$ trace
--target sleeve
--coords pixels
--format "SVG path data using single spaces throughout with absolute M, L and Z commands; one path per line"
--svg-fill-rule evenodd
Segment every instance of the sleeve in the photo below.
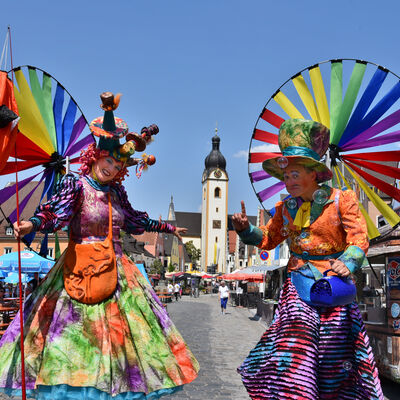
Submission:
M 359 208 L 357 194 L 351 190 L 346 190 L 341 193 L 339 201 L 339 210 L 343 228 L 346 233 L 346 247 L 343 254 L 337 258 L 347 266 L 351 273 L 353 273 L 367 262 L 366 255 L 369 245 L 368 235 L 366 222 Z
M 150 232 L 159 232 L 172 233 L 176 231 L 176 227 L 168 223 L 161 221 L 157 221 L 149 218 L 148 214 L 146 212 L 134 210 L 128 199 L 126 191 L 123 186 L 116 186 L 115 190 L 119 198 L 122 208 L 124 212 L 124 223 L 123 230 L 131 234 L 141 234 L 145 231 Z
M 34 230 L 46 233 L 54 232 L 67 226 L 73 216 L 81 205 L 82 199 L 82 183 L 71 174 L 67 174 L 57 184 L 54 191 L 54 195 L 45 203 L 39 205 L 34 215 L 30 220 L 33 224 Z
M 287 238 L 282 235 L 283 222 L 282 209 L 284 205 L 283 201 L 276 204 L 276 212 L 272 218 L 268 222 L 265 226 L 256 227 L 250 224 L 250 227 L 246 230 L 238 233 L 242 241 L 246 244 L 254 245 L 262 249 L 268 250 L 273 249 Z

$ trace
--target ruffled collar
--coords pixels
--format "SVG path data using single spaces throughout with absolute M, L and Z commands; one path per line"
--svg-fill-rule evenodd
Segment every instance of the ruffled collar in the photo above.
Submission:
M 91 186 L 95 189 L 104 192 L 109 192 L 111 188 L 109 184 L 101 184 L 96 180 L 92 178 L 88 175 L 85 175 L 84 177 L 89 184 Z

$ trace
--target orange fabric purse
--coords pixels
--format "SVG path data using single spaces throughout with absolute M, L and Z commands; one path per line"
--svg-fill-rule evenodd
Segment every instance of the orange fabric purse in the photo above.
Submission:
M 115 290 L 117 283 L 117 276 L 116 259 L 113 247 L 112 238 L 112 209 L 110 195 L 108 192 L 109 218 L 109 231 L 106 240 L 87 244 L 80 244 L 70 240 L 68 246 L 63 270 L 64 284 L 66 290 L 70 297 L 84 304 L 97 304 L 112 295 Z

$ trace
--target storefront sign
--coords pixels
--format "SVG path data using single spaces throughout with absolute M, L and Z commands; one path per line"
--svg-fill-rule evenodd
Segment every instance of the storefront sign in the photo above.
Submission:
M 393 318 L 397 318 L 400 314 L 400 307 L 398 303 L 393 303 L 391 307 L 391 314 Z
M 396 289 L 400 290 L 400 257 L 390 257 L 392 258 L 388 258 L 388 286 L 390 290 Z

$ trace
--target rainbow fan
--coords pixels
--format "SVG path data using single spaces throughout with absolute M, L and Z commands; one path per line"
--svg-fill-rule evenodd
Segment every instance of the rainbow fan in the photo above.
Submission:
M 249 148 L 249 176 L 254 190 L 261 204 L 284 188 L 284 182 L 269 184 L 271 177 L 260 166 L 263 161 L 281 154 L 278 147 L 278 131 L 282 122 L 289 118 L 299 118 L 312 119 L 326 125 L 330 130 L 330 146 L 325 160 L 334 172 L 333 186 L 353 188 L 359 193 L 360 207 L 367 221 L 370 240 L 381 235 L 362 204 L 363 197 L 371 201 L 390 225 L 395 228 L 400 222 L 400 217 L 383 198 L 400 202 L 400 191 L 395 185 L 400 176 L 398 165 L 400 158 L 399 142 L 400 138 L 400 130 L 396 130 L 396 125 L 400 123 L 400 78 L 382 66 L 366 61 L 351 59 L 337 59 L 322 62 L 304 69 L 286 81 L 270 98 L 263 109 L 255 125 Z
M 32 175 L 19 182 L 18 186 L 19 190 L 35 179 L 36 183 L 31 191 L 25 197 L 19 206 L 21 213 L 37 189 L 43 190 L 40 196 L 41 201 L 46 195 L 51 195 L 54 185 L 58 179 L 65 171 L 65 166 L 68 158 L 71 164 L 78 163 L 79 157 L 72 158 L 78 155 L 82 149 L 86 147 L 95 140 L 87 127 L 86 134 L 85 129 L 88 125 L 82 112 L 75 101 L 64 87 L 48 73 L 38 68 L 30 66 L 16 67 L 8 73 L 15 75 L 14 94 L 18 109 L 19 121 L 15 145 L 11 149 L 10 155 L 17 161 L 8 161 L 1 171 L 0 175 L 36 168 Z M 6 187 L 0 191 L 0 204 L 16 193 L 16 184 Z M 14 223 L 18 217 L 15 209 L 8 218 Z

